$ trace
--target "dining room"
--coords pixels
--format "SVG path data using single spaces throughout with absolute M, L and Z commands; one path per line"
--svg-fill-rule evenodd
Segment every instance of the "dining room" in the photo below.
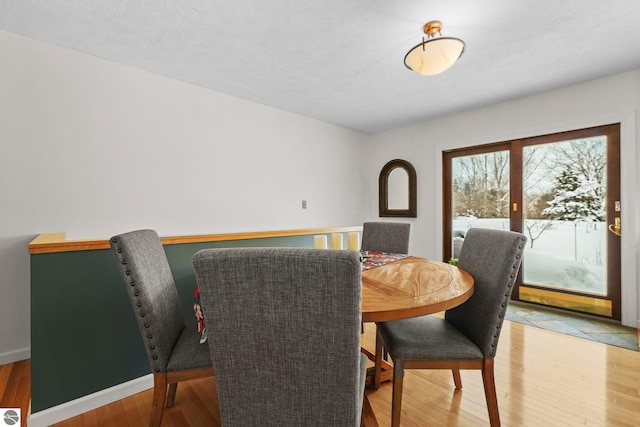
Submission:
M 29 373 L 33 408 L 42 408 L 31 419 L 31 424 L 52 423 L 61 426 L 111 424 L 124 417 L 146 423 L 151 413 L 150 377 L 143 347 L 133 314 L 138 310 L 149 311 L 137 302 L 130 311 L 125 293 L 139 288 L 123 284 L 116 269 L 117 262 L 107 249 L 110 243 L 104 240 L 67 240 L 61 235 L 43 235 L 31 243 L 34 303 L 32 342 L 34 350 Z M 325 241 L 361 241 L 369 250 L 362 252 L 362 307 L 363 333 L 360 337 L 362 352 L 370 357 L 369 371 L 372 375 L 377 347 L 375 322 L 428 314 L 464 304 L 474 292 L 474 280 L 481 277 L 462 261 L 461 267 L 471 270 L 475 278 L 452 264 L 407 255 L 378 253 L 381 247 L 367 241 L 362 226 L 351 227 L 230 235 L 170 236 L 163 239 L 162 257 L 166 255 L 180 297 L 183 314 L 194 326 L 193 295 L 196 282 L 191 264 L 194 254 L 203 251 L 251 250 L 255 247 L 270 248 L 323 246 Z M 561 417 L 578 423 L 586 409 L 575 409 L 595 404 L 584 396 L 601 395 L 595 401 L 605 405 L 611 393 L 621 393 L 617 398 L 630 401 L 622 405 L 623 411 L 606 412 L 608 422 L 621 422 L 635 417 L 634 400 L 625 390 L 632 384 L 637 373 L 634 367 L 640 353 L 599 343 L 585 343 L 580 339 L 506 321 L 503 326 L 501 349 L 496 356 L 495 381 L 500 403 L 500 416 L 504 424 L 534 425 Z M 450 370 L 411 370 L 406 372 L 402 425 L 422 425 L 432 418 L 437 426 L 453 415 L 453 425 L 474 425 L 488 423 L 487 405 L 480 372 L 462 370 L 463 391 L 455 390 Z M 207 378 L 181 382 L 174 406 L 165 409 L 162 425 L 219 425 L 220 417 L 214 378 L 209 374 Z M 388 370 L 379 386 L 369 379 L 366 394 L 375 425 L 387 425 L 391 418 L 392 371 Z M 538 405 L 551 406 L 550 389 L 558 386 L 555 380 L 543 385 L 535 393 L 522 388 L 524 378 L 538 385 L 537 375 L 547 378 L 563 377 L 576 389 L 562 406 L 546 412 L 538 412 Z M 115 245 L 114 253 L 126 260 L 122 277 L 141 283 L 143 278 L 131 270 L 137 263 L 133 255 Z M 598 375 L 585 381 L 583 367 L 568 369 L 576 359 L 587 368 L 603 363 L 612 370 L 604 378 Z M 489 257 L 479 263 L 490 271 L 496 270 L 491 263 L 503 263 L 503 257 L 486 248 L 479 251 Z M 433 416 L 411 409 L 417 395 L 424 407 L 439 406 L 442 413 Z M 364 224 L 392 229 L 409 223 L 384 221 Z M 430 401 L 422 391 L 434 387 L 440 391 L 438 400 Z M 343 249 L 301 249 L 331 252 L 351 252 L 345 244 Z M 405 244 L 396 251 L 410 252 L 409 235 L 405 234 Z M 87 356 L 87 349 L 102 347 L 99 354 Z M 586 419 L 599 420 L 602 416 L 591 413 Z M 388 246 L 392 238 L 376 239 Z M 86 395 L 86 388 L 102 391 Z M 194 328 L 189 331 L 198 347 Z M 442 399 L 452 399 L 451 403 L 443 406 Z M 149 260 L 141 265 L 156 265 Z M 146 252 L 148 245 L 138 246 Z M 445 415 L 446 408 L 454 414 Z
M 68 381 L 59 374 L 73 368 L 71 351 L 38 339 L 47 335 L 47 316 L 81 359 L 111 367 L 99 373 L 89 366 L 76 365 L 75 376 L 106 378 L 105 384 L 80 383 L 73 393 L 62 390 L 53 401 L 31 408 L 33 425 L 49 425 L 110 404 L 130 406 L 131 401 L 148 400 L 149 379 L 134 381 L 148 374 L 128 363 L 125 352 L 114 349 L 119 358 L 108 361 L 108 353 L 98 354 L 102 339 L 113 340 L 114 328 L 109 319 L 131 315 L 125 301 L 117 307 L 100 286 L 118 280 L 105 247 L 86 249 L 87 242 L 107 242 L 109 237 L 132 229 L 153 228 L 163 237 L 234 235 L 244 245 L 256 244 L 254 233 L 265 233 L 270 246 L 313 246 L 312 235 L 357 232 L 365 221 L 409 222 L 412 228 L 411 255 L 443 262 L 443 151 L 615 123 L 620 124 L 621 176 L 621 324 L 638 328 L 640 307 L 637 238 L 639 176 L 635 170 L 640 158 L 637 112 L 640 108 L 640 65 L 633 57 L 620 68 L 579 78 L 453 110 L 438 110 L 432 99 L 421 101 L 428 104 L 388 125 L 370 117 L 370 128 L 361 123 L 368 110 L 359 108 L 352 125 L 313 116 L 315 105 L 326 101 L 335 110 L 346 101 L 340 89 L 348 86 L 355 73 L 331 88 L 332 97 L 293 97 L 306 100 L 304 110 L 289 109 L 278 103 L 264 104 L 149 69 L 139 63 L 114 60 L 109 49 L 93 53 L 38 33 L 38 25 L 21 25 L 19 2 L 5 2 L 0 15 L 0 50 L 6 66 L 0 68 L 3 154 L 0 158 L 2 217 L 0 224 L 0 269 L 5 275 L 0 284 L 0 366 L 31 359 L 33 373 L 46 372 L 44 384 L 54 389 Z M 513 424 L 550 425 L 562 414 L 545 384 L 534 376 L 543 374 L 569 397 L 585 389 L 585 402 L 592 398 L 604 403 L 589 407 L 572 398 L 564 402 L 569 426 L 585 419 L 599 426 L 603 418 L 594 412 L 615 412 L 612 396 L 635 405 L 637 386 L 622 380 L 607 384 L 606 379 L 623 374 L 633 379 L 636 353 L 621 353 L 604 345 L 588 344 L 506 322 L 496 366 L 501 415 Z M 419 372 L 406 381 L 403 425 L 422 425 L 421 411 L 435 411 L 434 424 L 444 424 L 452 407 L 459 408 L 457 425 L 487 424 L 482 378 L 464 377 L 464 396 L 453 392 L 451 374 Z M 380 217 L 379 178 L 385 164 L 401 158 L 416 168 L 416 217 Z M 397 61 L 409 97 L 396 98 L 398 104 L 412 104 L 417 89 L 428 92 L 438 87 L 456 86 L 463 61 L 432 81 L 403 67 L 402 57 L 416 40 L 408 36 Z M 48 9 L 21 18 L 47 28 L 70 28 L 59 33 L 77 41 L 65 14 Z M 175 280 L 186 288 L 192 286 L 191 251 L 179 251 L 184 241 L 166 246 L 176 260 Z M 390 389 L 386 383 L 379 390 L 366 392 L 382 426 L 390 416 Z M 29 253 L 29 245 L 40 235 L 52 240 L 36 242 L 44 247 L 70 241 L 80 248 L 48 253 Z M 177 425 L 185 414 L 204 411 L 207 423 L 214 418 L 197 397 L 171 421 Z M 210 394 L 214 383 L 204 380 L 190 389 L 192 396 Z M 142 353 L 138 336 L 129 331 L 124 346 Z M 375 330 L 365 323 L 363 340 L 374 350 Z M 91 320 L 105 325 L 106 336 L 92 335 Z M 139 48 L 165 42 L 161 30 L 150 44 L 131 42 Z M 437 399 L 428 402 L 420 390 L 437 389 Z M 95 27 L 102 18 L 86 16 L 78 21 Z M 185 289 L 183 299 L 185 314 L 191 310 L 191 296 Z M 289 91 L 285 78 L 273 86 L 283 93 Z M 302 235 L 268 235 L 297 230 L 310 231 Z M 52 362 L 41 370 L 36 359 L 44 357 Z M 621 412 L 631 418 L 639 415 L 627 406 Z M 442 32 L 457 28 L 449 17 Z M 474 57 L 471 43 L 461 60 Z M 637 6 L 629 3 L 628 16 L 637 13 Z M 194 20 L 207 11 L 191 9 Z M 555 378 L 574 386 L 567 392 Z M 32 402 L 43 400 L 36 390 Z M 140 403 L 144 416 L 150 408 Z

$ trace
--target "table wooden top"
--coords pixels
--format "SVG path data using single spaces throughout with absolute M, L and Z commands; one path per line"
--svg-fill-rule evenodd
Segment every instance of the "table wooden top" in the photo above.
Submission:
M 386 321 L 414 317 L 438 312 L 452 308 L 461 304 L 470 298 L 473 293 L 474 280 L 470 274 L 463 270 L 450 264 L 413 256 L 368 270 L 362 272 L 362 320 L 366 322 Z

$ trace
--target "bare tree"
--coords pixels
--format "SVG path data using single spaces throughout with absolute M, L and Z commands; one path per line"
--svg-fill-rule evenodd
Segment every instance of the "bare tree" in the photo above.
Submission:
M 462 157 L 454 159 L 453 189 L 454 193 L 454 211 L 456 215 L 473 215 L 481 218 L 504 217 L 508 214 L 509 190 L 509 156 L 507 152 L 495 152 L 484 154 Z
M 524 227 L 529 237 L 530 248 L 534 248 L 534 243 L 544 232 L 553 228 L 553 224 L 552 220 L 543 218 L 542 213 L 547 200 L 553 197 L 551 194 L 541 194 L 543 195 L 528 196 L 525 202 L 525 212 Z
M 560 175 L 570 173 L 577 176 L 581 184 L 580 188 L 588 186 L 594 190 L 590 193 L 598 198 L 589 201 L 590 212 L 597 212 L 598 202 L 603 206 L 606 184 L 606 139 L 602 137 L 593 137 L 554 143 L 525 146 L 522 151 L 522 167 L 524 201 L 524 226 L 528 234 L 531 247 L 542 234 L 553 227 L 552 219 L 558 217 L 550 215 L 550 204 L 554 200 L 558 201 L 558 188 Z M 509 210 L 510 184 L 510 157 L 508 151 L 492 152 L 455 158 L 453 168 L 453 207 L 455 216 L 475 216 L 479 218 L 508 218 L 510 214 Z

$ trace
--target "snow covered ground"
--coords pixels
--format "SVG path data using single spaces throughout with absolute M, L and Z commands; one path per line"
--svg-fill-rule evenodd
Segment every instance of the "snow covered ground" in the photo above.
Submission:
M 602 295 L 606 293 L 606 279 L 605 271 L 606 249 L 605 238 L 607 230 L 606 222 L 583 222 L 553 221 L 552 228 L 543 232 L 539 238 L 534 241 L 531 249 L 530 238 L 525 230 L 525 234 L 529 240 L 523 261 L 524 282 L 554 288 L 574 290 Z M 493 219 L 481 219 L 473 217 L 458 217 L 454 219 L 453 229 L 465 231 L 472 227 L 477 227 L 509 230 L 509 220 L 503 218 Z

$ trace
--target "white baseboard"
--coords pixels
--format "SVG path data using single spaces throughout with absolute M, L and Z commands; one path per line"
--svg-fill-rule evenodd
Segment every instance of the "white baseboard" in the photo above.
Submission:
M 30 358 L 30 348 L 23 349 L 5 353 L 0 354 L 0 365 L 4 365 L 7 364 L 12 363 Z
M 153 388 L 153 375 L 149 374 L 142 377 L 100 391 L 56 406 L 45 410 L 34 413 L 29 416 L 28 423 L 29 427 L 45 427 L 76 416 L 83 413 L 108 404 L 148 389 Z

